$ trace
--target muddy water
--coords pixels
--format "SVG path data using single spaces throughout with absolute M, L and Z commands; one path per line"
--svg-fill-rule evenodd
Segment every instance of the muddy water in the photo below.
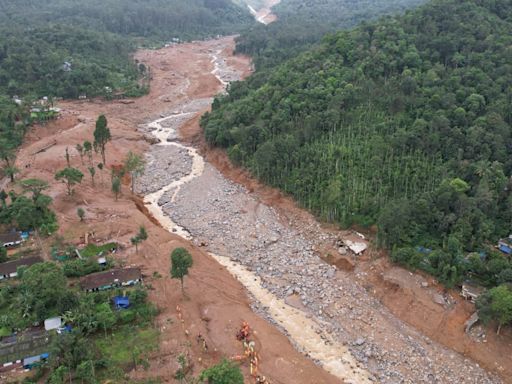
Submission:
M 221 265 L 225 266 L 232 275 L 237 278 L 261 305 L 268 308 L 268 315 L 284 329 L 298 349 L 307 354 L 322 365 L 324 369 L 348 383 L 371 383 L 371 375 L 358 364 L 346 346 L 336 341 L 320 330 L 320 325 L 308 317 L 302 312 L 290 306 L 262 287 L 259 278 L 239 264 L 232 261 L 227 257 L 211 254 Z M 147 125 L 159 142 L 158 146 L 175 146 L 186 150 L 192 159 L 192 167 L 190 173 L 152 193 L 145 196 L 144 201 L 149 211 L 158 222 L 169 231 L 174 233 L 187 240 L 193 240 L 189 232 L 178 224 L 174 222 L 165 214 L 158 202 L 166 192 L 173 191 L 171 201 L 175 201 L 181 186 L 202 175 L 206 161 L 198 153 L 196 149 L 177 142 L 177 131 L 184 122 L 183 117 L 189 115 L 192 119 L 198 112 L 184 112 L 157 119 Z M 227 82 L 222 76 L 225 62 L 220 56 L 220 50 L 212 54 L 212 62 L 214 69 L 210 72 L 217 77 L 224 91 Z

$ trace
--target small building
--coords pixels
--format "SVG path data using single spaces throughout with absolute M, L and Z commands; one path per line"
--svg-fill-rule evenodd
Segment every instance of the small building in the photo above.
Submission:
M 45 331 L 56 330 L 62 327 L 62 318 L 60 317 L 55 317 L 47 319 L 44 322 Z
M 80 284 L 83 290 L 89 292 L 105 290 L 117 287 L 136 285 L 142 281 L 142 275 L 139 268 L 126 268 L 124 269 L 116 269 L 104 272 L 95 273 L 84 277 L 80 280 Z
M 128 296 L 116 296 L 112 298 L 114 305 L 114 307 L 117 309 L 126 309 L 130 307 L 130 303 L 129 298 Z
M 33 265 L 44 261 L 38 256 L 31 256 L 33 257 L 28 257 L 6 262 L 0 264 L 0 280 L 17 277 L 17 271 L 19 267 L 28 267 Z
M 40 364 L 49 357 L 49 351 L 52 340 L 54 336 L 42 329 L 35 329 L 0 339 L 0 372 L 9 370 L 20 367 L 28 368 L 29 369 Z
M 20 245 L 24 241 L 21 232 L 15 231 L 11 231 L 13 232 L 3 233 L 5 234 L 0 234 L 0 244 L 4 247 L 14 247 Z
M 471 302 L 475 303 L 478 298 L 485 290 L 486 289 L 473 282 L 469 281 L 465 281 L 462 285 L 461 294 L 461 296 L 465 298 L 466 300 L 470 300 Z
M 498 248 L 499 250 L 507 255 L 512 255 L 512 235 L 508 236 L 510 237 L 504 239 L 500 239 L 498 243 Z

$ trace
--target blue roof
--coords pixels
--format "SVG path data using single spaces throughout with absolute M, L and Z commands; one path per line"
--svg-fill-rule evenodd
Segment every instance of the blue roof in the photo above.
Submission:
M 123 308 L 127 308 L 130 306 L 129 297 L 125 296 L 114 296 L 113 299 L 114 304 L 118 309 Z

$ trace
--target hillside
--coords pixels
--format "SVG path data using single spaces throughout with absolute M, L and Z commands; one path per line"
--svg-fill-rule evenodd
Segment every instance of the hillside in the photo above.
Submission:
M 374 19 L 385 14 L 394 14 L 423 3 L 425 0 L 365 0 L 361 1 L 351 0 L 313 0 L 305 2 L 300 0 L 284 0 L 272 8 L 273 12 L 277 15 L 278 21 L 267 25 L 255 24 L 244 30 L 237 40 L 237 51 L 249 55 L 254 58 L 256 68 L 260 69 L 273 66 L 296 55 L 319 41 L 325 33 L 343 29 L 351 28 L 362 22 Z
M 121 89 L 134 96 L 145 92 L 137 85 L 138 69 L 129 58 L 131 52 L 139 45 L 161 43 L 174 38 L 185 40 L 234 33 L 254 21 L 247 9 L 228 0 L 194 0 L 185 2 L 181 0 L 150 0 L 142 2 L 134 0 L 79 1 L 75 0 L 49 0 L 44 5 L 32 0 L 0 1 L 0 93 L 8 95 L 58 96 L 75 99 L 80 94 L 97 95 L 102 93 L 105 87 Z M 71 70 L 63 70 L 64 61 L 71 63 Z
M 261 180 L 290 194 L 301 204 L 325 219 L 347 226 L 352 224 L 377 225 L 379 244 L 393 250 L 394 260 L 429 271 L 450 286 L 470 275 L 489 287 L 512 279 L 511 264 L 488 247 L 509 234 L 512 219 L 511 172 L 512 137 L 510 103 L 512 99 L 511 77 L 512 5 L 507 1 L 436 1 L 398 17 L 390 17 L 347 31 L 327 36 L 319 46 L 275 68 L 264 83 L 259 75 L 232 86 L 228 95 L 215 100 L 212 113 L 204 116 L 202 123 L 208 142 L 226 148 L 232 160 L 246 167 Z M 464 257 L 468 252 L 481 252 L 481 256 Z

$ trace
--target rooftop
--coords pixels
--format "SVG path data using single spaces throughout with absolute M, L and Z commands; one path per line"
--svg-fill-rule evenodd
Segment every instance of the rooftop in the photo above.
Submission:
M 18 267 L 25 266 L 30 266 L 37 263 L 44 262 L 39 256 L 32 256 L 2 263 L 0 265 L 0 276 L 7 275 L 16 272 Z
M 104 272 L 95 273 L 84 277 L 80 280 L 80 284 L 82 288 L 86 290 L 98 288 L 116 283 L 118 282 L 121 283 L 139 279 L 142 277 L 141 272 L 139 268 L 127 268 L 125 269 L 116 269 Z
M 3 245 L 4 243 L 17 242 L 22 241 L 21 233 L 19 232 L 13 231 L 11 232 L 0 234 L 0 241 Z

